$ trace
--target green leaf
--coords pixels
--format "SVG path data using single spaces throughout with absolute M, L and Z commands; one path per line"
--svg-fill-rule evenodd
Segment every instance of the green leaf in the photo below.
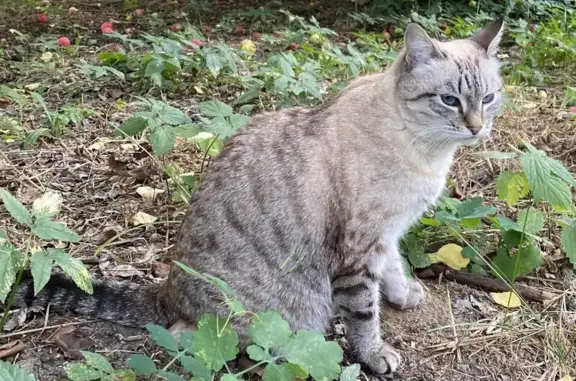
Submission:
M 235 130 L 230 122 L 226 118 L 222 117 L 215 117 L 205 128 L 214 135 L 218 136 L 221 139 L 225 139 L 235 134 Z
M 67 377 L 72 381 L 83 381 L 100 380 L 103 376 L 103 372 L 88 366 L 84 364 L 78 363 L 73 363 L 75 364 L 70 364 L 65 367 Z
M 146 66 L 145 72 L 144 76 L 151 77 L 155 75 L 160 75 L 164 69 L 164 61 L 159 59 L 151 59 Z
M 266 359 L 270 357 L 270 354 L 261 347 L 257 345 L 251 345 L 247 347 L 246 351 L 250 358 L 255 361 L 261 361 Z
M 482 206 L 483 200 L 481 197 L 477 197 L 465 201 L 458 205 L 457 210 L 458 217 L 462 219 L 481 218 L 495 213 L 498 210 L 493 206 Z
M 190 123 L 190 118 L 182 111 L 176 108 L 166 104 L 161 110 L 160 115 L 163 120 L 166 124 L 173 125 L 177 125 L 186 123 Z
M 3 241 L 0 245 L 0 302 L 4 303 L 11 290 L 12 286 L 16 280 L 16 277 L 20 267 L 23 256 L 13 245 L 6 241 Z
M 297 365 L 310 374 L 315 380 L 321 380 L 324 378 L 331 380 L 338 378 L 340 371 L 340 364 L 343 359 L 343 351 L 337 343 L 333 342 L 327 342 L 321 333 L 302 329 L 298 331 L 296 335 L 292 337 L 288 343 L 280 349 L 281 353 L 288 361 Z
M 212 370 L 217 371 L 221 369 L 227 361 L 235 359 L 238 352 L 238 335 L 224 319 L 218 318 L 212 314 L 204 314 L 198 323 L 198 331 L 193 333 L 195 346 L 194 351 L 195 357 L 209 366 Z
M 150 134 L 149 139 L 153 149 L 154 154 L 158 155 L 166 153 L 172 150 L 175 144 L 176 138 L 175 130 L 171 127 L 166 125 L 154 129 L 154 131 Z
M 169 351 L 174 352 L 178 352 L 178 345 L 175 339 L 171 333 L 167 330 L 159 325 L 152 324 L 148 324 L 145 326 L 149 333 L 151 338 L 154 340 L 157 345 Z
M 525 173 L 531 188 L 534 199 L 538 202 L 544 200 L 550 203 L 553 207 L 563 209 L 568 209 L 572 207 L 572 197 L 569 183 L 556 175 L 551 174 L 552 170 L 547 159 L 543 154 L 530 152 L 523 155 L 522 160 Z
M 75 283 L 80 289 L 89 294 L 93 294 L 93 288 L 90 274 L 82 262 L 78 259 L 73 257 L 61 249 L 48 248 L 47 250 L 50 256 L 54 261 L 55 265 L 59 266 L 65 274 L 67 274 Z
M 576 226 L 568 226 L 562 230 L 561 237 L 561 242 L 563 250 L 566 252 L 569 261 L 573 266 L 576 270 Z
M 134 136 L 142 132 L 146 128 L 147 124 L 147 120 L 141 117 L 132 117 L 124 122 L 117 128 L 116 133 L 117 136 Z
M 296 378 L 289 367 L 287 367 L 287 364 L 281 364 L 269 363 L 265 368 L 263 372 L 262 379 L 264 381 L 292 381 Z
M 28 225 L 31 219 L 31 215 L 24 205 L 13 196 L 4 188 L 0 188 L 0 199 L 2 199 L 4 205 L 7 210 L 10 214 L 17 222 L 21 224 Z
M 245 115 L 239 114 L 234 114 L 230 116 L 230 122 L 235 130 L 237 130 L 241 128 L 246 125 L 249 121 L 250 117 Z
M 229 117 L 233 115 L 233 111 L 232 107 L 224 103 L 217 100 L 213 100 L 211 101 L 201 102 L 199 106 L 200 111 L 202 115 L 209 117 Z
M 197 359 L 193 357 L 189 356 L 182 356 L 180 359 L 181 364 L 186 371 L 196 377 L 198 377 L 206 381 L 211 381 L 213 376 L 211 370 L 203 363 Z
M 114 371 L 111 375 L 111 381 L 134 381 L 136 380 L 136 376 L 134 372 L 130 369 L 117 369 L 119 370 L 114 370 Z
M 544 217 L 536 208 L 530 207 L 531 208 L 519 210 L 517 218 L 517 222 L 520 227 L 525 227 L 525 233 L 536 235 L 543 227 L 545 222 Z
M 520 232 L 522 231 L 522 226 L 516 222 L 507 217 L 503 216 L 497 216 L 495 220 L 495 221 L 499 227 L 505 230 L 514 230 Z
M 269 311 L 257 314 L 252 318 L 247 330 L 247 334 L 251 336 L 255 343 L 266 349 L 276 348 L 285 344 L 291 336 L 292 332 L 288 324 L 281 316 L 278 312 L 273 312 Z
M 214 77 L 217 77 L 219 73 L 223 66 L 220 57 L 212 51 L 208 51 L 205 56 L 205 60 L 206 66 Z
M 512 282 L 516 279 L 517 276 L 529 274 L 530 273 L 541 265 L 541 256 L 539 247 L 532 243 L 519 249 L 517 253 L 513 256 L 508 255 L 507 250 L 499 250 L 497 255 L 493 261 L 496 272 L 496 275 L 500 276 Z
M 86 364 L 98 370 L 108 373 L 114 372 L 114 369 L 108 360 L 103 356 L 97 353 L 86 351 L 80 351 L 83 356 L 84 356 Z
M 239 381 L 239 380 L 236 376 L 232 374 L 227 373 L 222 375 L 220 380 L 223 381 Z
M 126 61 L 127 57 L 125 53 L 121 52 L 112 52 L 108 51 L 110 52 L 103 52 L 98 55 L 98 57 L 101 63 L 105 65 L 112 65 L 119 62 L 123 62 Z
M 34 295 L 37 295 L 44 287 L 50 278 L 53 265 L 54 261 L 50 256 L 47 251 L 41 250 L 31 256 L 30 263 L 34 286 Z
M 5 381 L 34 381 L 36 380 L 34 376 L 30 374 L 23 368 L 16 364 L 12 364 L 8 362 L 0 361 L 0 380 Z
M 132 354 L 128 359 L 128 366 L 132 368 L 138 375 L 150 375 L 157 370 L 156 366 L 153 360 L 146 356 L 142 354 Z
M 412 250 L 409 250 L 407 253 L 408 259 L 411 265 L 416 268 L 425 268 L 431 265 L 431 263 L 430 256 L 426 254 L 423 249 L 421 250 L 416 249 Z
M 62 223 L 53 221 L 44 216 L 36 216 L 35 220 L 31 227 L 32 233 L 41 239 L 48 240 L 54 239 L 63 241 L 68 242 L 80 242 L 80 237 L 75 233 L 69 229 Z
M 496 187 L 498 198 L 503 201 L 506 201 L 508 205 L 513 205 L 520 199 L 526 196 L 530 190 L 527 178 L 522 172 L 502 172 L 497 179 L 496 183 Z
M 360 365 L 358 364 L 354 364 L 346 367 L 343 367 L 340 377 L 340 381 L 357 381 L 360 374 Z
M 186 381 L 183 377 L 173 372 L 168 371 L 164 370 L 160 370 L 157 374 L 162 377 L 166 379 L 168 381 Z
M 181 332 L 179 336 L 179 343 L 182 348 L 188 352 L 192 353 L 194 345 L 193 344 L 193 338 L 192 331 L 188 330 Z
M 202 128 L 200 124 L 194 123 L 192 124 L 182 124 L 175 127 L 174 128 L 174 132 L 177 137 L 190 138 L 194 137 L 195 136 L 202 131 Z

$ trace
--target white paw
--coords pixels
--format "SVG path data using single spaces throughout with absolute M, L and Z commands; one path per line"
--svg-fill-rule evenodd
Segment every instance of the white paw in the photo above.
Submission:
M 420 283 L 416 280 L 412 279 L 408 279 L 406 287 L 402 289 L 386 290 L 384 295 L 389 304 L 393 307 L 400 310 L 405 310 L 412 309 L 418 306 L 422 300 L 424 296 L 424 291 Z
M 394 348 L 385 342 L 381 342 L 375 351 L 365 356 L 367 358 L 361 359 L 364 364 L 370 368 L 370 370 L 377 374 L 384 375 L 390 375 L 398 369 L 402 359 L 400 355 L 394 349 Z

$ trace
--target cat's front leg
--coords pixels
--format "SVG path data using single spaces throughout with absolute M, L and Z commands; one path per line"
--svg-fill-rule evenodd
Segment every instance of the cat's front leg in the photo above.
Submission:
M 337 276 L 333 283 L 333 297 L 334 303 L 344 321 L 346 328 L 346 337 L 353 353 L 359 361 L 366 365 L 375 373 L 389 375 L 397 369 L 401 361 L 401 356 L 388 344 L 382 340 L 380 328 L 379 285 L 376 274 L 370 270 L 370 265 Z
M 380 289 L 383 296 L 392 307 L 402 310 L 413 309 L 419 305 L 424 296 L 424 291 L 421 285 L 417 280 L 407 278 L 401 256 L 396 245 L 390 247 L 386 255 L 386 262 L 381 274 Z

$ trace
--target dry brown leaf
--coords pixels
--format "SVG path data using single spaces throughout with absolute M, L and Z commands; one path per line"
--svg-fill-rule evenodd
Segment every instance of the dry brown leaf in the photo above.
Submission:
M 55 334 L 53 339 L 55 344 L 57 344 L 64 352 L 67 357 L 72 358 L 79 360 L 84 359 L 80 351 L 89 349 L 96 344 L 95 342 L 89 338 L 83 337 L 74 333 L 76 329 L 74 326 L 60 327 Z

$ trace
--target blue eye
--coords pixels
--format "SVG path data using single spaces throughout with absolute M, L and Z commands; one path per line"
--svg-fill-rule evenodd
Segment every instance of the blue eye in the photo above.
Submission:
M 486 95 L 482 100 L 482 103 L 485 104 L 491 103 L 494 99 L 494 93 Z
M 450 95 L 441 95 L 440 97 L 443 103 L 444 103 L 449 106 L 451 106 L 453 107 L 458 105 L 459 104 L 459 100 L 457 97 Z

